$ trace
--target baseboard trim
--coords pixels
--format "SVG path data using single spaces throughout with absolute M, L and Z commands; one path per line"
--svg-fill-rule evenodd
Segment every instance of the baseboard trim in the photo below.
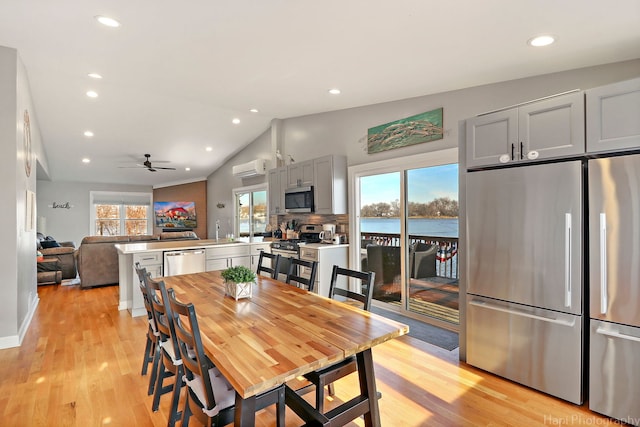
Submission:
M 4 337 L 0 337 L 0 349 L 4 349 L 16 347 L 20 346 L 27 332 L 33 318 L 36 309 L 39 303 L 39 298 L 36 293 L 35 297 L 30 301 L 30 306 L 27 315 L 22 323 L 17 335 L 12 335 Z

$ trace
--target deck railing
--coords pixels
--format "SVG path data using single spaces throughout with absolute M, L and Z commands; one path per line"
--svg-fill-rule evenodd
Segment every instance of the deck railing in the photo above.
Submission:
M 408 235 L 410 245 L 419 242 L 438 246 L 438 252 L 436 258 L 436 272 L 438 277 L 451 278 L 458 279 L 458 238 L 441 237 L 417 235 Z M 369 232 L 361 232 L 361 249 L 364 249 L 368 243 L 373 243 L 386 246 L 400 246 L 400 234 Z

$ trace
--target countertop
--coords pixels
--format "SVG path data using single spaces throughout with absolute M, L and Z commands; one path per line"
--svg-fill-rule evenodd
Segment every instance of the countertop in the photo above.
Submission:
M 308 244 L 300 245 L 301 249 L 303 247 L 316 249 L 321 250 L 327 250 L 333 248 L 348 248 L 350 244 L 338 244 L 318 243 L 306 243 Z
M 129 254 L 143 252 L 149 252 L 171 250 L 190 249 L 194 249 L 218 246 L 224 246 L 245 245 L 269 243 L 263 240 L 250 242 L 248 238 L 244 239 L 232 240 L 226 239 L 175 240 L 132 243 L 116 244 L 115 246 L 119 253 L 124 254 Z

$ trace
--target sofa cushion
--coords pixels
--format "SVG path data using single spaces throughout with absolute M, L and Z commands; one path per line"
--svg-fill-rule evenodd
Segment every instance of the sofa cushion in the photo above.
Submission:
M 157 241 L 161 238 L 157 235 L 134 235 L 129 237 L 131 242 L 138 241 Z
M 199 239 L 195 232 L 191 231 L 182 231 L 180 232 L 163 232 L 159 234 L 160 240 L 169 240 L 178 239 L 182 240 L 191 239 Z
M 82 239 L 81 244 L 102 243 L 118 243 L 127 242 L 130 240 L 130 236 L 87 236 Z

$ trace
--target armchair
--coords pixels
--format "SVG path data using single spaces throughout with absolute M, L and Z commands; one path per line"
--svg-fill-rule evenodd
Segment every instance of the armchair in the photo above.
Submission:
M 44 257 L 54 257 L 58 259 L 60 268 L 62 273 L 62 279 L 74 279 L 77 275 L 77 269 L 74 255 L 75 251 L 75 245 L 73 241 L 61 242 L 57 242 L 52 236 L 46 236 L 38 231 L 37 236 L 37 250 L 41 252 Z

